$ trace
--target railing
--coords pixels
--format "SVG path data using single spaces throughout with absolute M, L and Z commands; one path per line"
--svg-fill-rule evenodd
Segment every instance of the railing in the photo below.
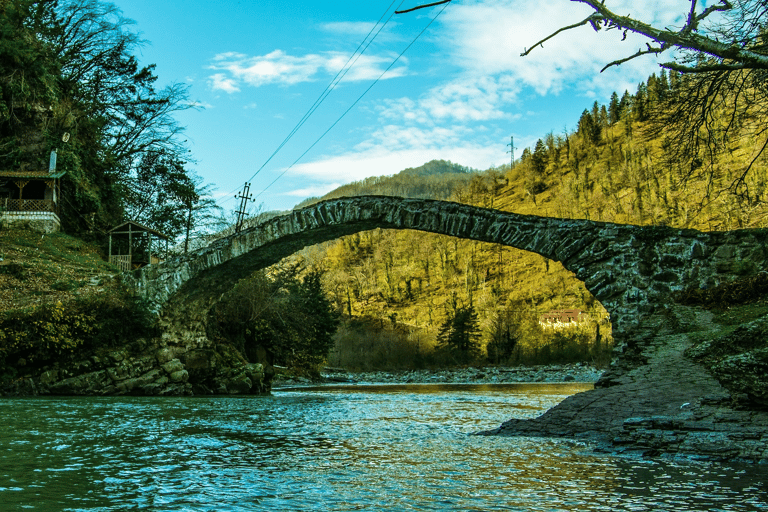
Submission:
M 14 199 L 9 199 L 7 198 L 0 200 L 4 211 L 13 212 L 49 212 L 56 213 L 56 204 L 51 200 Z
M 131 255 L 111 255 L 110 258 L 110 263 L 116 266 L 121 272 L 126 272 L 131 270 Z

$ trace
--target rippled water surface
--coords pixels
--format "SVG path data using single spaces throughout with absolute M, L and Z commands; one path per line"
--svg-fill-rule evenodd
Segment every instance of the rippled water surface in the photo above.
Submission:
M 584 385 L 397 385 L 278 390 L 268 397 L 0 399 L 0 510 L 170 510 L 177 511 L 276 510 L 522 510 L 544 511 L 619 510 L 644 511 L 768 510 L 767 468 L 753 465 L 652 461 L 590 455 L 582 444 L 560 439 L 470 437 L 469 432 L 496 427 L 506 418 L 536 416 L 570 394 L 586 389 Z

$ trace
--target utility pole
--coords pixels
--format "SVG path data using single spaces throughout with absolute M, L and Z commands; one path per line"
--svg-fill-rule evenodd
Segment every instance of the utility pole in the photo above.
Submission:
M 235 229 L 236 233 L 240 231 L 242 227 L 243 222 L 246 211 L 247 203 L 249 200 L 253 201 L 252 194 L 249 194 L 250 184 L 246 182 L 243 191 L 238 195 L 234 197 L 241 200 L 239 210 L 236 211 L 237 215 L 237 219 Z
M 514 148 L 515 150 L 514 143 L 514 139 L 512 135 L 510 138 L 511 142 L 506 145 L 510 147 L 510 151 L 506 152 L 511 154 L 511 159 L 510 168 L 511 170 L 514 166 Z

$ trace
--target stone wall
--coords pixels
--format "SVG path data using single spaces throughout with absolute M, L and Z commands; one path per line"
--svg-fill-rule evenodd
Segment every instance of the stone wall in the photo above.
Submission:
M 57 214 L 50 212 L 0 212 L 0 226 L 7 229 L 16 228 L 23 228 L 44 233 L 52 233 L 60 231 L 60 220 Z

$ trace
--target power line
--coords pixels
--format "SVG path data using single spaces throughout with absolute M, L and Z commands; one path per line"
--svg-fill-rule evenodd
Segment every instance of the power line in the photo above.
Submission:
M 444 11 L 448 4 L 447 2 L 443 7 L 430 21 L 422 30 L 374 81 L 352 104 L 322 135 L 289 166 L 278 175 L 271 183 L 255 196 L 254 200 L 258 199 L 262 194 L 281 178 L 289 170 L 293 167 L 311 150 L 339 123 L 374 86 L 398 61 L 413 44 L 420 38 L 443 11 Z
M 349 58 L 345 64 L 338 72 L 316 100 L 290 132 L 267 159 L 247 181 L 252 181 L 277 154 L 291 139 L 305 123 L 342 80 L 393 17 L 394 13 L 390 14 L 386 21 L 383 24 L 382 21 L 390 10 L 397 0 L 393 0 L 379 19 L 374 25 Z M 406 0 L 401 0 L 399 7 Z M 236 190 L 227 195 L 230 196 Z

